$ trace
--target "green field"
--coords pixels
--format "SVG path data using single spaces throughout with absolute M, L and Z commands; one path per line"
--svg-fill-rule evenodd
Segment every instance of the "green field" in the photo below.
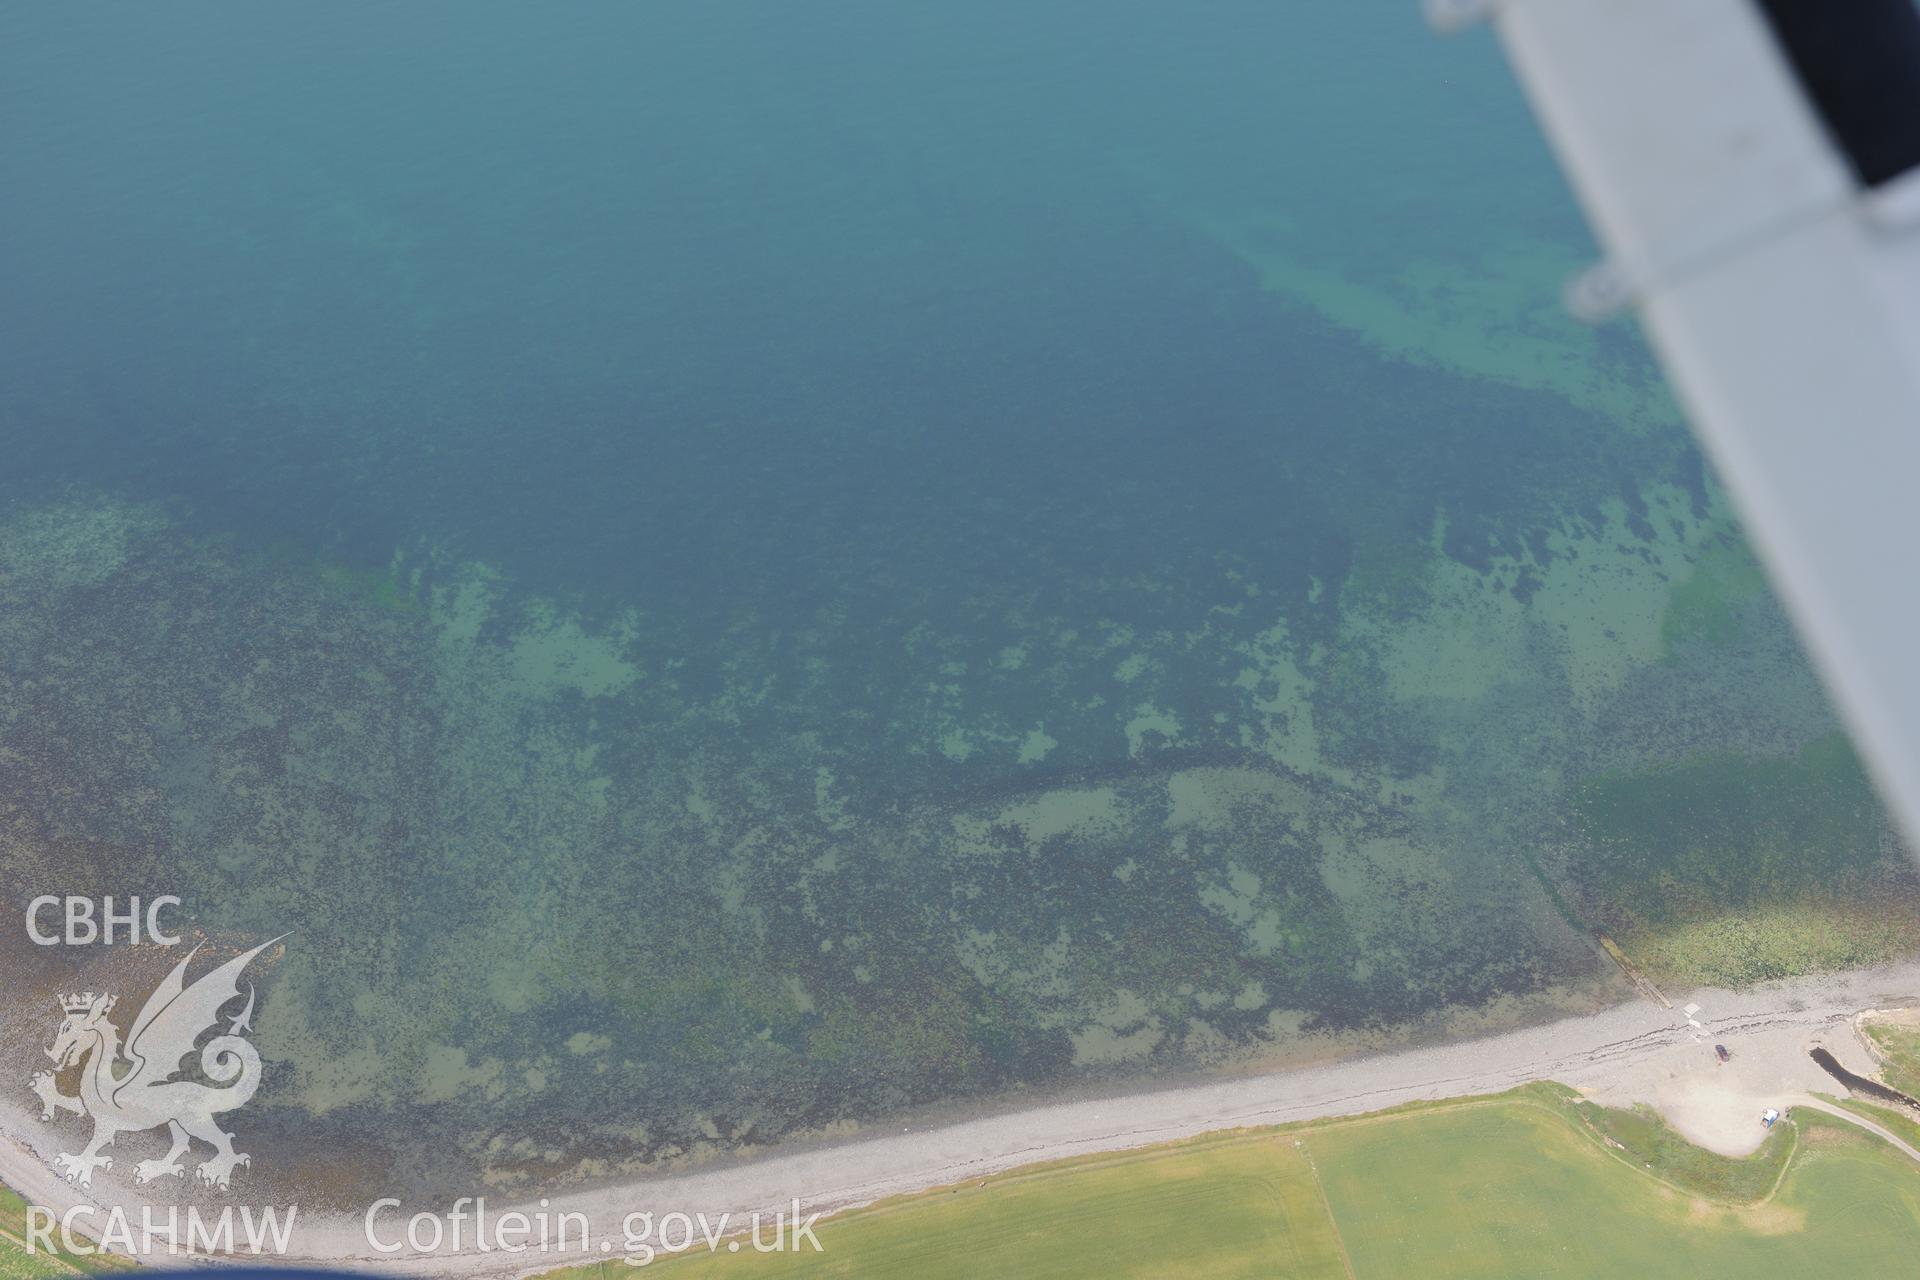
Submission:
M 1232 1134 L 1121 1155 L 1061 1163 L 891 1202 L 828 1221 L 819 1231 L 823 1255 L 696 1254 L 663 1264 L 677 1280 L 758 1276 L 1232 1277 L 1693 1277 L 1920 1276 L 1920 1169 L 1876 1140 L 1816 1113 L 1782 1126 L 1753 1158 L 1734 1162 L 1689 1147 L 1645 1114 L 1602 1111 L 1551 1085 L 1535 1085 L 1497 1098 L 1444 1103 L 1355 1119 Z M 617 1263 L 568 1273 L 575 1278 L 632 1273 Z
M 51 1256 L 43 1252 L 29 1253 L 25 1244 L 27 1203 L 9 1188 L 0 1185 L 0 1280 L 38 1280 L 38 1278 L 126 1270 L 133 1265 L 122 1259 L 111 1256 Z
M 1862 1029 L 1878 1049 L 1882 1064 L 1881 1078 L 1890 1086 L 1915 1097 L 1920 1097 L 1920 1028 L 1881 1022 L 1866 1022 Z

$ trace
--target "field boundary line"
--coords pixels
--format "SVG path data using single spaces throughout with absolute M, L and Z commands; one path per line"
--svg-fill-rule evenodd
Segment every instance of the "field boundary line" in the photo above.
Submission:
M 1766 1192 L 1755 1200 L 1745 1201 L 1727 1199 L 1705 1192 L 1687 1188 L 1635 1161 L 1609 1145 L 1599 1133 L 1583 1121 L 1579 1122 L 1566 1111 L 1530 1101 L 1529 1104 L 1556 1116 L 1602 1154 L 1639 1174 L 1684 1196 L 1729 1208 L 1748 1209 L 1765 1206 L 1775 1197 L 1791 1169 L 1798 1152 L 1800 1133 L 1798 1124 L 1790 1121 L 1788 1131 L 1791 1142 L 1778 1174 Z
M 1799 1125 L 1791 1126 L 1792 1147 L 1767 1194 L 1751 1202 L 1727 1199 L 1683 1186 L 1610 1148 L 1599 1134 L 1565 1105 L 1557 1105 L 1520 1093 L 1521 1087 L 1505 1093 L 1425 1100 L 1375 1112 L 1233 1127 L 1185 1137 L 1153 1141 L 1128 1149 L 1046 1159 L 994 1173 L 959 1177 L 924 1189 L 885 1197 L 833 1215 L 843 1222 L 886 1215 L 945 1192 L 994 1189 L 1046 1181 L 1072 1173 L 1113 1169 L 1173 1156 L 1266 1143 L 1290 1136 L 1303 1139 L 1310 1133 L 1401 1122 L 1471 1110 L 1521 1107 L 1549 1115 L 1601 1154 L 1646 1179 L 1686 1197 L 1736 1209 L 1760 1207 L 1775 1197 L 1799 1153 Z M 1350 1275 L 1354 1273 L 1316 1167 L 1309 1163 Z
M 1307 1166 L 1323 1207 L 1329 1227 L 1332 1232 L 1343 1268 L 1349 1280 L 1357 1280 L 1357 1275 L 1336 1216 L 1312 1155 L 1304 1140 L 1296 1140 L 1296 1146 Z
M 75 1275 L 84 1275 L 89 1274 L 80 1267 L 55 1253 L 31 1249 L 23 1238 L 4 1227 L 0 1227 L 0 1237 L 13 1244 L 33 1258 L 43 1257 L 51 1259 L 56 1265 Z

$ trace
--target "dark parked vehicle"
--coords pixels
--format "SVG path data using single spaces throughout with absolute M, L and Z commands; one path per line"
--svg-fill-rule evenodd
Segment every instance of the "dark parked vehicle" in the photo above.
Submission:
M 1724 1063 L 1730 1060 L 1730 1051 L 1722 1044 L 1716 1044 L 1714 1047 L 1716 1055 L 1719 1061 Z

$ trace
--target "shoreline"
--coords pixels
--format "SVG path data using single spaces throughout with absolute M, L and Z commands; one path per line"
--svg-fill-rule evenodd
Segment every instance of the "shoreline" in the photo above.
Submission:
M 1331 1071 L 1377 1058 L 1471 1043 L 1605 1012 L 1637 998 L 1610 965 L 1593 980 L 1571 980 L 1525 996 L 1500 998 L 1507 1007 L 1451 1005 L 1420 1019 L 1394 1023 L 1375 1029 L 1316 1032 L 1300 1045 L 1233 1057 L 1214 1064 L 1176 1069 L 1148 1076 L 1118 1074 L 926 1103 L 905 1112 L 859 1121 L 850 1132 L 810 1131 L 765 1146 L 670 1164 L 658 1172 L 601 1178 L 564 1193 L 589 1196 L 599 1191 L 712 1173 L 721 1174 L 774 1159 L 810 1154 L 880 1140 L 898 1132 L 925 1133 L 1071 1105 L 1132 1099 L 1247 1080 L 1295 1076 L 1306 1072 Z M 502 1204 L 523 1194 L 516 1190 L 500 1194 Z
M 1804 1050 L 1816 1038 L 1863 1075 L 1873 1067 L 1849 1030 L 1860 1010 L 1920 1002 L 1920 960 L 1882 967 L 1768 982 L 1737 992 L 1708 988 L 1672 996 L 1671 1010 L 1641 1001 L 1472 1039 L 1382 1052 L 1321 1065 L 1079 1098 L 882 1135 L 866 1135 L 810 1149 L 562 1193 L 545 1204 L 516 1196 L 487 1206 L 493 1217 L 513 1211 L 584 1214 L 597 1240 L 615 1239 L 629 1213 L 729 1215 L 737 1223 L 792 1208 L 826 1215 L 1025 1166 L 1145 1147 L 1208 1133 L 1367 1113 L 1406 1103 L 1498 1093 L 1533 1080 L 1555 1079 L 1610 1105 L 1649 1102 L 1692 1140 L 1730 1154 L 1757 1143 L 1760 1130 L 1747 1114 L 1760 1099 L 1807 1095 L 1828 1080 Z M 272 1263 L 381 1268 L 394 1273 L 481 1277 L 523 1275 L 619 1257 L 619 1253 L 515 1253 L 473 1249 L 385 1257 L 368 1246 L 361 1216 L 300 1219 L 286 1253 L 260 1259 Z M 39 1123 L 37 1111 L 12 1103 L 0 1116 L 0 1180 L 30 1202 L 60 1213 L 82 1204 L 136 1214 L 147 1204 L 162 1216 L 180 1198 L 173 1187 L 150 1199 L 122 1171 L 103 1173 L 85 1191 L 65 1184 L 50 1166 L 53 1152 L 72 1145 L 76 1128 Z M 1718 1068 L 1711 1047 L 1718 1040 L 1734 1046 L 1734 1070 Z

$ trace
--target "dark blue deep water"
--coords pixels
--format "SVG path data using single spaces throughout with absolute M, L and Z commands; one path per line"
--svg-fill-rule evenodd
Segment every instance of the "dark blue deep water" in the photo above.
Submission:
M 1425 455 L 1411 419 L 1423 388 L 1362 389 L 1367 363 L 1261 286 L 1255 270 L 1166 209 L 1164 189 L 1204 182 L 1206 204 L 1261 203 L 1293 222 L 1303 250 L 1379 272 L 1424 256 L 1465 259 L 1517 234 L 1573 239 L 1577 225 L 1514 89 L 1486 45 L 1439 45 L 1397 4 L 1305 19 L 1272 5 L 836 3 L 606 6 L 536 16 L 517 6 L 182 6 L 94 15 L 14 12 L 5 35 L 0 347 L 12 498 L 75 481 L 142 498 L 185 499 L 203 526 L 291 538 L 380 565 L 410 539 L 437 538 L 556 590 L 619 593 L 705 614 L 742 605 L 789 611 L 888 571 L 939 596 L 980 583 L 1038 589 L 1066 574 L 1162 572 L 1231 545 L 1302 572 L 1341 551 L 1274 528 L 1277 497 L 1300 498 L 1300 453 L 1370 454 L 1389 431 Z

